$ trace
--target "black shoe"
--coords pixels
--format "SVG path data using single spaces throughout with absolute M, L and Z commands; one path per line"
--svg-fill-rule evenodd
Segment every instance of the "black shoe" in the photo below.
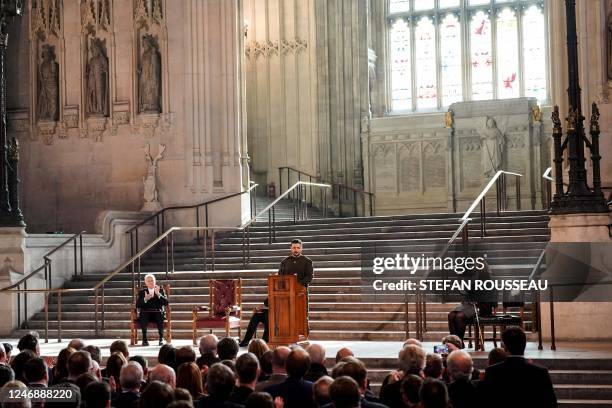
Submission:
M 142 346 L 149 346 L 149 344 L 148 340 L 143 340 L 142 342 Z
M 249 342 L 245 341 L 243 341 L 239 343 L 239 347 L 247 347 L 249 344 Z
M 159 339 L 158 345 L 161 346 L 165 345 L 164 344 L 164 340 L 163 339 Z

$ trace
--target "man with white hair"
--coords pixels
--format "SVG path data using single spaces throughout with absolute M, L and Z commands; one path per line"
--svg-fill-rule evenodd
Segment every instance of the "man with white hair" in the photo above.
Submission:
M 156 284 L 155 276 L 151 274 L 147 274 L 144 279 L 146 286 L 140 290 L 137 298 L 136 307 L 140 310 L 139 319 L 143 337 L 142 342 L 142 346 L 148 346 L 147 331 L 148 322 L 155 322 L 159 333 L 159 346 L 163 345 L 163 338 L 165 314 L 165 306 L 169 304 L 163 288 Z
M 462 350 L 455 350 L 448 355 L 447 360 L 447 368 L 450 380 L 450 384 L 448 388 L 450 399 L 454 408 L 474 407 L 477 403 L 477 399 L 476 386 L 472 380 L 473 362 L 470 354 Z
M 176 389 L 176 375 L 174 370 L 170 366 L 163 364 L 157 364 L 153 369 L 149 370 L 149 382 L 156 380 L 170 385 L 172 389 Z
M 0 364 L 4 365 L 8 365 L 8 360 L 7 355 L 5 351 L 4 345 L 1 342 L 0 345 Z
M 136 406 L 140 397 L 140 390 L 143 380 L 143 370 L 139 363 L 132 361 L 122 366 L 120 374 L 121 393 L 115 396 L 112 402 L 112 406 L 118 408 L 131 408 Z
M 310 357 L 311 361 L 311 365 L 307 373 L 305 374 L 304 379 L 308 381 L 315 382 L 320 378 L 324 376 L 328 376 L 328 371 L 324 364 L 326 356 L 326 351 L 323 345 L 318 343 L 311 343 L 306 349 Z
M 398 356 L 399 372 L 395 372 L 391 374 L 392 380 L 381 388 L 380 394 L 380 398 L 383 404 L 391 408 L 404 407 L 404 403 L 402 398 L 401 387 L 402 379 L 406 376 L 412 374 L 416 375 L 420 377 L 424 377 L 424 370 L 426 363 L 426 352 L 419 346 L 412 344 L 403 347 Z
M 200 338 L 199 347 L 200 357 L 197 358 L 196 363 L 200 369 L 204 366 L 208 366 L 209 368 L 214 364 L 220 361 L 217 354 L 217 349 L 218 339 L 216 335 L 212 334 L 207 334 Z

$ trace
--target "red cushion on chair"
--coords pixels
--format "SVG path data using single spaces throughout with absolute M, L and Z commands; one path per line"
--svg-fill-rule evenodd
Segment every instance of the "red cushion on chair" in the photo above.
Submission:
M 195 322 L 197 328 L 225 328 L 226 320 L 225 316 L 221 317 L 209 316 L 203 316 L 197 318 Z M 229 322 L 230 328 L 239 327 L 240 325 L 240 319 L 233 316 L 229 316 Z
M 231 307 L 236 303 L 235 294 L 235 289 L 236 281 L 228 279 L 226 280 L 216 280 L 212 281 L 212 289 L 214 292 L 213 315 L 220 317 L 225 316 L 225 312 L 226 308 Z

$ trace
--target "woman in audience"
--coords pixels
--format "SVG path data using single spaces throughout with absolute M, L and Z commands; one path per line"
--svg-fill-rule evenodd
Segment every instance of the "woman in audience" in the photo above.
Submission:
M 165 344 L 159 349 L 158 356 L 158 361 L 160 364 L 164 364 L 169 366 L 176 370 L 176 350 L 172 344 Z
M 61 350 L 58 355 L 56 364 L 53 368 L 53 374 L 54 384 L 57 384 L 65 380 L 68 376 L 68 372 L 67 363 L 70 356 L 76 351 L 72 348 L 68 347 Z
M 180 365 L 177 371 L 176 386 L 188 390 L 191 396 L 194 401 L 200 398 L 204 395 L 203 389 L 202 378 L 200 370 L 196 364 L 187 362 Z
M 127 364 L 127 360 L 121 352 L 116 352 L 107 359 L 106 365 L 105 374 L 110 383 L 112 379 L 116 385 L 118 393 L 120 390 L 120 373 L 123 366 Z
M 174 393 L 171 387 L 167 384 L 154 380 L 149 383 L 144 389 L 141 395 L 138 406 L 140 408 L 166 408 L 174 399 Z
M 256 356 L 258 360 L 261 360 L 262 355 L 266 352 L 270 350 L 269 347 L 266 342 L 262 339 L 254 339 L 249 343 L 247 351 L 252 353 Z
M 15 399 L 14 401 L 9 402 L 6 396 L 12 389 L 14 393 L 18 391 L 27 393 L 28 388 L 24 383 L 18 380 L 14 380 L 7 383 L 0 389 L 0 395 L 4 396 L 5 400 L 1 403 L 2 408 L 31 408 L 31 403 L 30 399 L 26 397 L 24 398 Z

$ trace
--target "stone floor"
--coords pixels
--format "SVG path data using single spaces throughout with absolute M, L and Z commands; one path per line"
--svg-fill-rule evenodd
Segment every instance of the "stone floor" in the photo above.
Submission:
M 543 358 L 576 359 L 586 358 L 593 359 L 612 359 L 612 343 L 608 342 L 557 342 L 557 351 L 550 351 L 550 344 L 544 344 L 544 350 L 538 350 L 535 341 L 527 344 L 526 357 L 539 359 Z M 327 357 L 333 358 L 338 350 L 343 347 L 350 347 L 358 358 L 395 358 L 401 347 L 402 342 L 362 341 L 319 341 L 325 346 Z M 70 339 L 66 339 L 60 343 L 51 339 L 48 343 L 41 342 L 41 354 L 45 356 L 56 356 L 62 348 L 66 347 Z M 130 347 L 130 353 L 151 357 L 157 356 L 159 348 L 154 340 L 151 340 L 151 345 L 147 347 L 136 346 Z M 103 357 L 108 357 L 110 344 L 117 339 L 84 339 L 85 343 L 100 346 Z M 476 357 L 484 357 L 493 346 L 489 341 L 486 346 L 487 352 L 471 352 Z M 191 344 L 191 341 L 178 339 L 172 342 L 176 347 Z M 0 342 L 8 342 L 16 346 L 18 339 L 12 338 L 1 338 Z M 432 350 L 435 343 L 431 342 L 424 342 L 424 350 Z M 124 339 L 128 344 L 130 340 Z M 244 347 L 241 352 L 245 351 Z

